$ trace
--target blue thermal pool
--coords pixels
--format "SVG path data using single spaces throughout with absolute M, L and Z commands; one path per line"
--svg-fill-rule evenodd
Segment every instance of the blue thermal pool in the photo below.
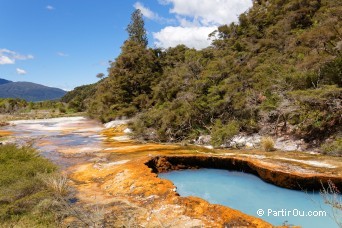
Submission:
M 204 199 L 211 203 L 224 205 L 241 211 L 245 213 L 262 219 L 274 225 L 280 225 L 284 224 L 291 225 L 299 225 L 303 227 L 323 227 L 330 228 L 338 227 L 336 223 L 330 216 L 332 216 L 332 209 L 324 203 L 323 197 L 318 193 L 309 193 L 281 188 L 265 182 L 254 175 L 241 172 L 213 169 L 201 169 L 197 170 L 190 170 L 174 171 L 158 174 L 159 177 L 172 181 L 177 188 L 177 192 L 182 196 L 196 196 Z M 257 211 L 261 214 L 264 212 L 263 216 L 258 216 Z

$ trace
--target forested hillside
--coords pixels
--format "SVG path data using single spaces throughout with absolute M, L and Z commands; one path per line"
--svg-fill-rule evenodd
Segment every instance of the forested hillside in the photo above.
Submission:
M 55 100 L 59 99 L 67 93 L 63 90 L 58 88 L 49 87 L 39 84 L 28 82 L 14 82 L 2 79 L 0 79 L 0 98 L 15 98 L 24 99 L 27 101 L 31 101 L 35 102 L 38 101 Z
M 8 83 L 12 82 L 11 81 L 4 79 L 0 78 L 0 85 Z
M 251 9 L 238 17 L 240 22 L 222 26 L 210 35 L 213 45 L 200 51 L 180 45 L 166 50 L 148 48 L 142 15 L 139 10 L 133 12 L 131 24 L 127 28 L 129 39 L 123 44 L 121 54 L 111 63 L 107 77 L 94 86 L 95 92 L 89 92 L 88 100 L 90 104 L 87 108 L 89 115 L 104 122 L 123 116 L 136 117 L 132 126 L 137 136 L 147 139 L 159 141 L 180 141 L 186 139 L 192 139 L 200 135 L 211 134 L 213 144 L 219 145 L 238 132 L 269 134 L 289 134 L 302 138 L 307 141 L 322 140 L 333 135 L 336 142 L 341 142 L 342 61 L 342 5 L 340 0 L 255 0 Z
M 77 87 L 73 90 L 69 92 L 64 96 L 62 97 L 61 101 L 67 103 L 69 108 L 79 112 L 80 111 L 84 111 L 88 109 L 88 106 L 96 91 L 96 85 L 98 84 L 92 84 L 88 85 L 85 85 Z

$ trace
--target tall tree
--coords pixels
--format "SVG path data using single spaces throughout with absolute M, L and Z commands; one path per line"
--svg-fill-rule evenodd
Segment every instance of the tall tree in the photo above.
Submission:
M 109 121 L 119 116 L 132 116 L 136 113 L 151 107 L 152 93 L 153 86 L 158 83 L 161 73 L 161 67 L 159 63 L 158 51 L 152 49 L 147 47 L 147 38 L 142 15 L 140 10 L 135 10 L 132 14 L 130 23 L 127 27 L 127 31 L 129 36 L 122 46 L 120 55 L 113 61 L 108 69 L 108 76 L 100 81 L 98 85 L 94 100 L 90 105 L 88 111 L 91 116 L 100 118 L 103 122 Z M 98 74 L 97 77 L 102 78 L 104 74 Z
M 126 30 L 127 30 L 129 36 L 129 40 L 134 41 L 146 47 L 148 43 L 145 27 L 144 29 L 144 21 L 142 17 L 143 16 L 140 10 L 141 9 L 137 9 L 132 13 L 131 17 L 131 21 Z

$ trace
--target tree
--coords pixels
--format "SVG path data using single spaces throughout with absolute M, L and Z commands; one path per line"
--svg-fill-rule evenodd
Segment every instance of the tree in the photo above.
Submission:
M 104 73 L 99 73 L 95 76 L 100 79 L 101 79 L 105 76 Z
M 123 44 L 121 54 L 113 61 L 108 69 L 108 77 L 102 79 L 96 87 L 96 92 L 88 110 L 89 114 L 94 117 L 97 116 L 104 122 L 109 121 L 119 116 L 132 116 L 137 112 L 147 108 L 151 105 L 149 101 L 152 96 L 152 86 L 158 83 L 159 76 L 161 71 L 158 59 L 158 52 L 146 48 L 148 43 L 141 11 L 138 9 L 132 13 L 130 24 L 127 26 L 128 38 Z M 104 75 L 101 73 L 96 76 L 101 79 Z
M 145 27 L 144 29 L 144 20 L 143 20 L 141 11 L 138 9 L 137 9 L 132 13 L 131 17 L 131 21 L 126 30 L 127 30 L 129 36 L 129 40 L 132 41 L 134 41 L 146 47 L 148 43 Z
M 120 55 L 112 62 L 105 77 L 97 84 L 95 95 L 90 97 L 94 102 L 88 106 L 93 117 L 97 117 L 106 122 L 121 116 L 131 116 L 145 112 L 137 117 L 141 135 L 157 140 L 166 141 L 189 139 L 205 134 L 212 134 L 213 144 L 220 145 L 239 132 L 253 133 L 258 131 L 269 132 L 282 121 L 284 125 L 284 131 L 290 132 L 308 141 L 315 139 L 319 142 L 324 139 L 340 132 L 341 112 L 339 108 L 342 86 L 342 62 L 341 58 L 342 44 L 342 23 L 339 17 L 342 11 L 341 0 L 322 1 L 318 0 L 274 0 L 272 5 L 269 0 L 253 0 L 254 6 L 239 17 L 239 22 L 221 26 L 210 35 L 213 42 L 211 46 L 202 50 L 189 49 L 184 44 L 164 50 L 148 48 L 145 28 L 141 11 L 137 10 L 132 13 L 131 21 L 127 27 L 128 37 L 122 47 Z

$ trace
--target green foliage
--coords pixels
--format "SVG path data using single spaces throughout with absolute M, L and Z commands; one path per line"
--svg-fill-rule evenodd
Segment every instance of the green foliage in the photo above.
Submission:
M 266 90 L 265 96 L 265 100 L 261 102 L 260 108 L 263 110 L 271 111 L 276 109 L 279 103 L 280 99 L 280 98 L 277 94 L 273 94 L 267 91 Z
M 296 129 L 296 133 L 307 140 L 324 138 L 339 131 L 341 112 L 338 105 L 341 99 L 341 49 L 342 7 L 338 0 L 276 0 L 266 1 L 253 1 L 253 7 L 247 12 L 239 16 L 239 22 L 221 26 L 210 35 L 212 46 L 202 50 L 194 50 L 182 45 L 164 50 L 158 49 L 147 49 L 146 33 L 140 11 L 133 12 L 131 23 L 128 27 L 129 37 L 122 47 L 122 52 L 111 65 L 108 71 L 108 77 L 101 80 L 95 88 L 96 92 L 90 99 L 89 105 L 84 106 L 92 117 L 98 118 L 105 122 L 121 116 L 133 116 L 138 114 L 134 124 L 138 136 L 155 140 L 166 141 L 181 140 L 214 130 L 217 134 L 217 144 L 228 137 L 224 127 L 233 119 L 239 123 L 240 131 L 255 132 L 264 127 L 279 121 L 292 125 L 291 129 Z M 69 106 L 76 109 L 80 103 L 70 102 Z M 215 125 L 213 120 L 220 120 L 223 126 Z
M 213 146 L 219 146 L 225 143 L 230 140 L 233 136 L 237 135 L 239 132 L 240 127 L 238 122 L 234 120 L 229 122 L 226 124 L 222 124 L 221 120 L 216 120 L 214 125 L 211 131 L 211 142 Z
M 58 109 L 60 113 L 66 113 L 67 111 L 65 107 L 63 106 L 59 106 L 59 108 Z
M 315 138 L 321 139 L 335 132 L 340 131 L 341 119 L 342 111 L 340 107 L 340 103 L 342 93 L 342 89 L 337 87 L 336 84 L 332 86 L 325 86 L 321 88 L 317 89 L 304 90 L 294 91 L 289 93 L 291 97 L 295 99 L 295 102 L 297 102 L 298 108 L 295 112 L 299 119 L 298 124 L 302 135 L 303 134 L 307 140 L 311 140 Z
M 25 100 L 17 98 L 0 98 L 0 113 L 14 113 L 18 111 L 22 110 L 28 106 L 28 104 Z M 31 102 L 30 104 L 32 104 Z
M 63 114 L 66 113 L 71 113 L 82 110 L 77 106 L 75 109 L 72 105 L 73 100 L 70 101 L 71 105 L 69 104 L 70 108 L 65 103 L 58 101 L 50 101 L 52 100 L 37 102 L 28 102 L 22 99 L 14 98 L 0 98 L 0 114 L 18 114 L 29 113 L 33 111 L 41 111 L 47 113 L 54 114 L 58 109 L 58 112 Z M 83 112 L 85 110 L 83 109 L 82 109 Z
M 56 167 L 44 158 L 40 157 L 34 149 L 27 147 L 18 148 L 14 145 L 0 146 L 0 226 L 10 226 L 10 224 L 22 224 L 23 227 L 53 227 L 57 226 L 55 218 L 56 208 L 51 207 L 47 210 L 39 207 L 45 202 L 53 200 L 52 193 L 47 190 L 39 176 L 40 175 L 50 175 L 55 172 Z
M 95 76 L 100 79 L 101 79 L 105 76 L 104 73 L 99 73 Z
M 340 137 L 339 137 L 331 142 L 325 143 L 321 146 L 321 149 L 325 155 L 326 154 L 333 156 L 342 156 L 342 138 Z
M 144 27 L 144 23 L 143 16 L 140 10 L 141 9 L 137 9 L 132 13 L 131 17 L 131 21 L 129 25 L 127 27 L 127 31 L 129 36 L 129 40 L 132 41 L 133 41 L 145 47 L 147 46 L 148 42 L 145 28 Z
M 333 60 L 334 61 L 329 62 L 322 67 L 321 74 L 322 79 L 324 84 L 336 84 L 340 87 L 342 87 L 342 57 L 339 57 Z
M 122 48 L 122 52 L 108 70 L 109 72 L 109 76 L 98 83 L 95 98 L 90 106 L 89 111 L 90 115 L 94 117 L 101 116 L 103 121 L 110 121 L 110 120 L 120 116 L 132 116 L 138 111 L 145 109 L 151 106 L 152 90 L 152 86 L 158 83 L 161 70 L 158 61 L 157 53 L 150 49 L 146 49 L 141 45 L 133 41 L 126 41 Z
M 99 118 L 101 121 L 106 122 L 121 116 L 132 116 L 139 111 L 148 109 L 152 104 L 152 87 L 159 82 L 159 77 L 161 72 L 161 68 L 159 62 L 160 51 L 147 48 L 147 38 L 141 11 L 138 9 L 133 12 L 130 23 L 127 28 L 129 38 L 125 42 L 121 48 L 122 52 L 111 65 L 108 71 L 108 77 L 100 81 L 96 87 L 96 91 L 90 104 L 87 108 L 90 116 L 95 118 Z
M 171 103 L 166 103 L 162 106 L 158 108 L 153 108 L 139 116 L 132 126 L 134 132 L 145 139 L 148 139 L 156 141 L 180 141 L 186 138 L 193 128 L 195 128 L 198 124 L 197 120 L 199 115 L 193 107 L 192 108 L 191 102 L 179 100 L 177 100 Z
M 82 112 L 87 110 L 89 105 L 89 103 L 95 94 L 96 90 L 96 87 L 98 83 L 94 83 L 96 84 L 85 85 L 77 87 L 73 90 L 69 92 L 64 96 L 61 99 L 62 102 L 68 103 L 68 108 L 75 111 L 76 112 Z

